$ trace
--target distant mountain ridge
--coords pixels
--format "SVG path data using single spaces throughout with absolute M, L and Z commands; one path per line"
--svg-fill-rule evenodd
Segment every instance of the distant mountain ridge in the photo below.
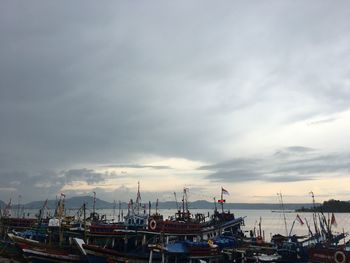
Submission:
M 227 203 L 223 205 L 225 209 L 240 209 L 263 210 L 281 210 L 280 204 L 266 203 Z M 75 197 L 67 198 L 65 201 L 65 207 L 68 209 L 78 209 L 85 203 L 88 209 L 92 209 L 93 203 L 93 196 L 77 196 Z M 189 202 L 189 209 L 214 209 L 214 203 L 203 200 L 196 200 L 198 201 Z M 116 204 L 96 198 L 96 209 L 112 209 L 115 207 L 117 210 L 120 204 Z M 284 203 L 284 209 L 289 210 L 294 210 L 302 208 L 310 208 L 314 205 L 311 203 Z M 158 202 L 158 209 L 175 209 L 180 208 L 181 204 L 174 201 L 167 201 L 163 202 Z M 20 205 L 25 209 L 39 209 L 44 206 L 45 201 L 35 201 Z M 51 209 L 55 208 L 57 204 L 57 200 L 47 200 L 47 207 Z M 125 202 L 121 202 L 121 209 L 126 209 L 129 205 Z M 151 209 L 155 209 L 157 203 L 153 202 L 151 204 Z M 6 204 L 0 200 L 0 206 L 3 208 Z M 11 208 L 16 208 L 18 204 L 13 204 Z M 215 205 L 219 208 L 220 204 Z M 148 201 L 147 204 L 148 207 Z
M 69 209 L 80 208 L 84 203 L 88 206 L 93 205 L 93 197 L 91 196 L 75 196 L 77 197 L 73 197 L 65 199 L 65 207 Z M 44 205 L 45 201 L 35 201 L 22 205 L 26 209 L 36 209 L 40 208 Z M 104 201 L 98 198 L 96 198 L 96 208 L 113 208 L 113 203 L 110 203 L 106 201 Z M 58 200 L 48 200 L 47 203 L 47 207 L 52 209 L 56 207 Z

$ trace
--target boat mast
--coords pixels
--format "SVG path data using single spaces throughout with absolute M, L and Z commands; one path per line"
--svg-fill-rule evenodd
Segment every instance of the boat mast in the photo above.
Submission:
M 158 203 L 159 201 L 157 197 L 156 204 L 156 213 L 158 216 Z
M 63 219 L 65 215 L 65 203 L 64 205 L 65 199 L 65 194 L 63 193 L 61 193 L 59 205 L 59 213 L 58 217 L 59 221 L 59 244 L 61 247 L 63 240 L 63 227 L 62 225 Z
M 188 197 L 187 192 L 188 188 L 184 188 L 184 197 L 186 209 L 186 213 L 189 214 L 188 203 Z
M 223 193 L 223 189 L 221 192 L 221 203 L 222 213 L 224 213 L 224 204 Z
M 179 210 L 178 202 L 177 199 L 176 192 L 174 192 L 174 194 L 176 205 L 176 209 Z
M 185 210 L 185 197 L 183 193 L 182 204 L 182 216 L 184 216 Z M 184 191 L 185 193 L 185 188 Z
M 93 200 L 93 217 L 95 217 L 95 213 L 96 203 L 96 193 L 94 190 L 93 195 L 94 193 Z
M 139 214 L 139 210 L 141 205 L 141 201 L 140 188 L 140 182 L 138 182 L 138 189 L 136 201 L 137 209 L 137 214 Z
M 86 205 L 84 201 L 83 206 L 83 221 L 84 237 L 84 241 L 87 242 L 87 235 L 86 220 Z
M 18 196 L 18 201 L 17 214 L 17 218 L 20 218 L 20 207 L 21 195 Z
M 3 214 L 4 217 L 10 217 L 11 215 L 11 211 L 10 213 L 11 207 L 11 203 L 12 199 L 10 197 L 10 200 L 6 206 L 5 207 Z
M 288 237 L 288 232 L 286 219 L 284 206 L 282 193 L 280 192 L 281 193 L 277 193 L 277 195 L 279 198 L 279 199 L 281 206 L 283 214 L 284 221 L 286 234 Z
M 121 217 L 120 219 L 121 215 L 121 201 L 119 201 L 118 214 L 118 222 L 120 222 L 120 221 Z
M 113 206 L 113 223 L 115 220 L 115 214 L 116 206 L 116 202 L 114 199 Z
M 313 207 L 313 219 L 314 223 L 315 233 L 317 236 L 319 233 L 318 227 L 317 223 L 316 212 L 315 197 L 313 191 L 310 191 L 311 197 L 312 197 Z

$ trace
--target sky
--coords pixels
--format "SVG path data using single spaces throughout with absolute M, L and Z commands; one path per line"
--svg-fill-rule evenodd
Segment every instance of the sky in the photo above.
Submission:
M 125 201 L 136 197 L 137 185 L 140 181 L 142 201 L 174 201 L 174 191 L 180 196 L 183 188 L 189 188 L 189 200 L 211 200 L 220 196 L 221 186 L 231 194 L 224 196 L 228 202 L 278 203 L 277 193 L 283 193 L 285 202 L 311 202 L 311 190 L 319 202 L 330 199 L 350 200 L 350 46 L 350 2 L 345 0 L 275 1 L 181 1 L 38 1 L 3 0 L 0 4 L 0 199 L 6 202 L 22 198 L 22 202 L 51 199 L 63 192 L 68 197 L 97 193 L 97 197 L 109 201 L 118 200 Z

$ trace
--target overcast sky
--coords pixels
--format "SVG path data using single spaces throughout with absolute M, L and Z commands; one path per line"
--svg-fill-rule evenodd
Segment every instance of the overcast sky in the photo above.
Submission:
M 134 199 L 138 181 L 140 181 L 143 200 L 173 200 L 173 191 L 180 192 L 188 186 L 191 200 L 201 199 L 212 200 L 213 196 L 219 196 L 222 186 L 231 193 L 226 199 L 230 202 L 278 202 L 276 193 L 282 191 L 286 202 L 311 202 L 309 191 L 315 192 L 317 202 L 332 198 L 350 200 L 350 65 L 350 2 L 346 1 L 188 1 L 28 1 L 3 0 L 0 4 L 0 199 L 6 201 L 10 199 L 17 200 L 20 194 L 24 201 L 41 200 L 54 197 L 64 191 L 68 197 L 79 195 L 92 195 L 94 190 L 100 198 L 110 201 Z

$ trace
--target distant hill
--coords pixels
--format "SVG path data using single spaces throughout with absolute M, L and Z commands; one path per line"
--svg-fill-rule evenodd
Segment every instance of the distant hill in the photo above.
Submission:
M 279 204 L 263 203 L 225 203 L 224 206 L 227 209 L 241 209 L 260 210 L 281 210 L 281 205 Z M 201 209 L 212 208 L 214 207 L 214 203 L 205 201 L 195 201 L 190 204 L 190 207 L 195 208 Z M 310 208 L 314 205 L 311 203 L 306 203 L 302 204 L 298 203 L 286 203 L 288 204 L 284 204 L 284 209 L 287 210 L 294 210 L 298 209 L 302 207 L 306 207 Z M 215 205 L 219 208 L 220 207 L 220 203 Z
M 79 208 L 85 203 L 87 206 L 92 208 L 93 204 L 93 197 L 91 196 L 76 196 L 78 197 L 73 197 L 65 199 L 65 207 L 68 209 L 77 209 Z M 115 204 L 96 198 L 96 209 L 112 209 L 114 205 Z M 26 209 L 39 209 L 43 206 L 45 201 L 35 201 L 22 205 Z M 48 208 L 53 209 L 57 206 L 57 200 L 48 200 L 47 205 Z
M 225 203 L 224 208 L 233 210 L 235 209 L 266 210 L 281 210 L 280 204 L 256 203 Z M 68 209 L 78 209 L 85 203 L 88 209 L 92 209 L 93 203 L 93 196 L 77 196 L 75 197 L 67 198 L 65 201 L 65 207 Z M 189 202 L 189 209 L 214 209 L 214 203 L 203 200 L 196 200 L 198 201 Z M 298 204 L 300 203 L 288 203 L 283 205 L 286 210 L 296 210 L 302 208 L 313 208 L 311 203 Z M 167 201 L 163 202 L 158 202 L 158 209 L 176 209 L 183 204 L 178 203 L 178 206 L 175 201 Z M 112 209 L 115 205 L 114 203 L 106 201 L 96 198 L 96 209 Z M 22 205 L 26 209 L 40 209 L 43 205 L 45 201 L 35 201 Z M 55 208 L 57 204 L 57 200 L 48 200 L 47 207 L 51 209 Z M 129 205 L 125 202 L 121 202 L 121 209 L 126 209 Z M 152 211 L 156 207 L 156 203 L 152 201 L 151 206 Z M 4 202 L 0 201 L 0 206 L 1 204 L 5 205 Z M 220 205 L 216 204 L 219 209 Z M 116 208 L 118 208 L 118 204 L 116 204 Z M 13 208 L 17 207 L 13 204 Z

